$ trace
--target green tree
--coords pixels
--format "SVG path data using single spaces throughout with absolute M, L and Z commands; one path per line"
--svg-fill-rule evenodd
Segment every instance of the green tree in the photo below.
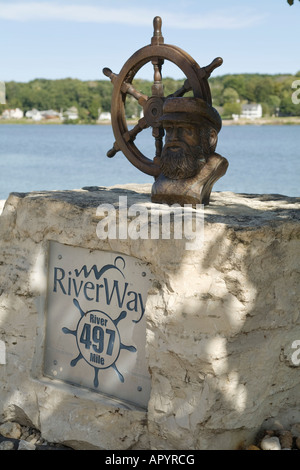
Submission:
M 224 104 L 229 103 L 234 103 L 238 102 L 239 98 L 239 94 L 238 93 L 234 88 L 228 87 L 229 88 L 225 88 L 223 94 L 223 102 Z
M 139 116 L 141 109 L 136 99 L 131 96 L 127 96 L 126 99 L 125 110 L 125 114 L 127 118 L 135 118 L 139 117 Z
M 101 108 L 101 98 L 98 96 L 94 96 L 88 108 L 90 118 L 94 120 L 97 120 L 99 116 L 99 111 Z
M 292 101 L 291 96 L 291 92 L 290 90 L 288 91 L 284 91 L 280 107 L 280 115 L 285 116 L 300 116 L 300 108 L 299 104 L 294 104 Z
M 39 110 L 53 109 L 57 111 L 66 110 L 74 105 L 78 110 L 80 119 L 91 122 L 97 120 L 99 108 L 104 112 L 110 111 L 113 91 L 113 85 L 109 80 L 89 81 L 84 81 L 68 78 L 56 80 L 36 79 L 26 83 L 6 82 L 6 104 L 1 106 L 1 113 L 4 109 L 20 107 L 24 112 L 30 109 L 35 108 Z M 292 84 L 300 75 L 300 70 L 296 75 L 286 74 L 269 75 L 253 74 L 237 74 L 212 77 L 209 80 L 214 107 L 221 107 L 225 104 L 230 105 L 224 108 L 226 113 L 239 114 L 236 107 L 230 106 L 238 104 L 236 100 L 261 103 L 270 114 L 277 114 L 278 108 L 280 113 L 286 115 L 299 115 L 300 106 L 292 103 L 291 98 L 293 89 Z M 166 97 L 181 87 L 184 80 L 176 80 L 168 77 L 163 79 L 164 93 Z M 139 117 L 141 108 L 133 97 L 126 95 L 126 116 L 130 117 L 134 115 Z M 133 86 L 147 96 L 152 96 L 152 89 L 153 81 L 134 79 Z
M 228 102 L 224 104 L 223 111 L 223 117 L 229 117 L 231 118 L 233 114 L 240 115 L 241 113 L 241 104 L 239 103 L 232 103 Z
M 239 74 L 237 75 L 226 75 L 223 80 L 224 88 L 231 88 L 235 90 L 238 94 L 239 96 L 243 96 L 245 92 L 245 78 L 243 75 Z
M 277 115 L 280 108 L 281 100 L 279 96 L 275 95 L 270 95 L 268 98 L 266 105 L 267 104 L 269 108 L 269 113 L 272 115 Z
M 221 106 L 223 103 L 223 94 L 224 88 L 223 84 L 219 78 L 218 76 L 217 79 L 218 80 L 211 80 L 210 82 L 210 86 L 212 98 L 213 105 L 216 106 Z
M 274 89 L 273 80 L 269 77 L 263 77 L 258 80 L 255 89 L 255 101 L 260 103 L 268 101 L 268 97 L 273 94 L 274 94 Z

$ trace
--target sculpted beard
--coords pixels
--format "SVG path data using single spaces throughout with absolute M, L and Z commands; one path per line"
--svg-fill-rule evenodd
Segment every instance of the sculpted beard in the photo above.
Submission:
M 169 143 L 165 144 L 161 155 L 160 164 L 163 175 L 171 179 L 184 179 L 193 177 L 198 173 L 205 162 L 205 158 L 203 155 L 202 149 L 198 146 L 194 147 L 189 146 L 183 142 Z

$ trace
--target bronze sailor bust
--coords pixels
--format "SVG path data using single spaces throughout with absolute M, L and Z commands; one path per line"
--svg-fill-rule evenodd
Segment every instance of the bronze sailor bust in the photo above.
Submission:
M 212 108 L 212 101 L 208 79 L 214 69 L 222 64 L 222 58 L 218 57 L 205 67 L 200 67 L 192 57 L 177 46 L 165 44 L 161 31 L 162 21 L 160 17 L 155 17 L 153 21 L 153 33 L 151 44 L 138 50 L 126 61 L 119 74 L 115 74 L 107 67 L 102 71 L 114 84 L 111 109 L 112 124 L 115 140 L 112 148 L 106 153 L 110 159 L 120 150 L 132 164 L 141 171 L 154 177 L 151 198 L 152 202 L 174 204 L 208 204 L 213 184 L 227 171 L 228 161 L 215 152 L 218 134 L 221 128 L 221 119 L 216 109 Z M 162 65 L 167 60 L 178 66 L 187 78 L 181 87 L 172 94 L 165 96 L 162 75 Z M 151 97 L 134 88 L 133 80 L 138 71 L 149 62 L 153 64 L 154 78 Z M 155 154 L 152 159 L 142 153 L 135 144 L 136 136 L 150 126 L 155 140 Z M 129 129 L 126 122 L 125 105 L 127 96 L 135 99 L 142 108 L 143 114 L 133 128 Z M 184 97 L 189 92 L 193 92 L 193 97 Z
M 200 98 L 189 97 L 171 98 L 165 101 L 161 118 L 165 132 L 165 141 L 160 158 L 160 165 L 161 173 L 153 184 L 151 198 L 153 202 L 188 204 L 208 204 L 212 186 L 226 172 L 228 165 L 228 160 L 215 152 L 219 132 L 222 125 L 221 118 L 217 110 Z

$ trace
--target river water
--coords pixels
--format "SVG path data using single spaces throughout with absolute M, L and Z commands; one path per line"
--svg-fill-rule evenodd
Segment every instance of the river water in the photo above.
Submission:
M 112 147 L 114 140 L 111 125 L 70 125 L 2 124 L 0 128 L 0 172 L 1 178 L 0 199 L 6 199 L 10 192 L 24 192 L 46 190 L 78 189 L 85 186 L 110 186 L 115 184 L 136 183 L 153 183 L 153 178 L 141 172 L 132 165 L 120 151 L 113 159 L 106 158 L 106 152 Z M 213 186 L 213 191 L 231 191 L 239 193 L 256 193 L 281 194 L 289 196 L 299 196 L 300 170 L 300 126 L 295 125 L 275 126 L 244 125 L 246 126 L 222 126 L 216 151 L 228 159 L 229 167 L 226 174 Z M 154 141 L 150 130 L 144 130 L 137 136 L 136 145 L 146 156 L 152 159 L 155 151 Z

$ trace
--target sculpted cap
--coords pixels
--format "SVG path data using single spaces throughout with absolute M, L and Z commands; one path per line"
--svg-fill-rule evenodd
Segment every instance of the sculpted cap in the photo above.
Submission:
M 220 116 L 216 109 L 211 106 L 205 101 L 200 98 L 190 97 L 175 97 L 166 99 L 163 108 L 163 114 L 160 119 L 161 122 L 181 122 L 201 125 L 202 121 L 203 122 L 212 127 L 218 132 L 221 130 L 222 125 L 222 121 Z

